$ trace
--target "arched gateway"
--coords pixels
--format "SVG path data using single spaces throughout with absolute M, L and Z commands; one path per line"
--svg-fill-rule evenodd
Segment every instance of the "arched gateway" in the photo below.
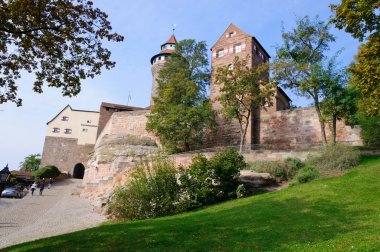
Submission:
M 84 165 L 81 163 L 79 163 L 75 165 L 73 172 L 73 178 L 82 179 L 83 179 L 84 175 L 85 169 Z

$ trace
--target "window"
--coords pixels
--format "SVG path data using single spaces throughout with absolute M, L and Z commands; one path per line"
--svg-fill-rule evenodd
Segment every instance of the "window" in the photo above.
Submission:
M 237 44 L 235 44 L 233 49 L 234 53 L 237 53 L 241 52 L 242 48 L 241 43 Z
M 255 45 L 253 45 L 254 50 L 257 54 L 257 46 Z
M 228 33 L 227 37 L 230 38 L 234 36 L 235 34 L 235 32 L 231 32 L 229 33 Z
M 72 129 L 65 129 L 64 133 L 67 134 L 71 134 L 72 133 Z
M 233 70 L 233 64 L 228 64 L 228 70 Z
M 53 128 L 53 131 L 51 132 L 55 133 L 59 133 L 60 132 L 60 128 Z
M 219 49 L 218 51 L 217 49 L 216 56 L 218 58 L 220 58 L 224 56 L 224 49 Z
M 66 116 L 62 116 L 62 119 L 60 120 L 64 121 L 68 121 L 69 119 L 70 118 Z

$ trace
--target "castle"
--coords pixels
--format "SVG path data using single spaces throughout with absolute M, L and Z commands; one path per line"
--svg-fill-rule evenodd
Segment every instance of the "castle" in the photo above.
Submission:
M 152 98 L 150 106 L 143 108 L 102 102 L 99 112 L 73 110 L 69 105 L 64 109 L 48 123 L 48 130 L 46 135 L 42 159 L 42 165 L 53 164 L 62 171 L 70 174 L 77 178 L 83 178 L 87 188 L 98 187 L 102 184 L 113 185 L 123 178 L 117 178 L 121 172 L 128 172 L 139 157 L 160 151 L 158 142 L 155 136 L 145 130 L 145 126 L 150 107 L 154 106 Z M 277 86 L 273 100 L 273 106 L 254 111 L 252 115 L 245 141 L 248 146 L 261 145 L 289 148 L 309 146 L 322 143 L 317 113 L 313 107 L 290 110 L 291 100 L 281 88 Z M 251 67 L 269 61 L 270 56 L 255 37 L 246 33 L 232 23 L 223 33 L 219 39 L 211 48 L 211 73 L 210 98 L 214 110 L 219 110 L 221 106 L 217 99 L 219 95 L 219 87 L 215 83 L 213 77 L 217 68 L 223 66 L 231 67 L 234 57 L 247 58 Z M 240 138 L 239 128 L 237 122 L 233 120 L 226 120 L 219 115 L 216 119 L 218 125 L 216 129 L 209 134 L 204 147 L 227 146 L 238 145 Z M 150 61 L 152 68 L 152 97 L 157 96 L 157 81 L 159 70 L 174 51 L 177 41 L 174 34 L 161 47 L 160 52 L 152 57 Z M 353 144 L 361 144 L 360 128 L 352 128 L 339 121 L 337 127 L 337 141 Z

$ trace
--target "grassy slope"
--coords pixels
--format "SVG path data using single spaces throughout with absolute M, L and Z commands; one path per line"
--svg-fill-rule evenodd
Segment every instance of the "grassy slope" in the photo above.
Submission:
M 366 158 L 362 164 L 342 177 L 325 179 L 276 192 L 229 202 L 197 211 L 169 217 L 127 223 L 109 224 L 82 231 L 45 239 L 8 248 L 11 251 L 71 251 L 76 250 L 99 251 L 204 251 L 312 251 L 380 251 L 380 157 Z

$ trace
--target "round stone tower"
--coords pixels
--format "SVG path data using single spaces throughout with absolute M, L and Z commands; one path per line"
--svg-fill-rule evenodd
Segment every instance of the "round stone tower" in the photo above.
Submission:
M 157 81 L 159 74 L 160 69 L 162 68 L 166 60 L 175 50 L 175 45 L 177 41 L 173 33 L 167 42 L 161 45 L 161 49 L 160 53 L 157 54 L 152 57 L 150 61 L 152 66 L 151 68 L 152 74 L 152 81 L 151 98 L 150 103 L 151 107 L 154 104 L 153 97 L 157 96 L 158 83 Z

